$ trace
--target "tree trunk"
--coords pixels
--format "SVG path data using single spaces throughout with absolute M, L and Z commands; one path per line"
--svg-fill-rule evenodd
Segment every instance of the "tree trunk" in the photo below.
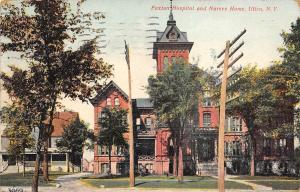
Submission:
M 109 158 L 109 169 L 108 174 L 111 175 L 111 155 L 112 147 L 110 144 L 109 149 L 108 153 L 109 152 L 108 156 Z
M 26 159 L 25 154 L 25 146 L 23 149 L 23 177 L 25 177 L 25 176 L 26 164 L 25 166 L 26 162 L 25 157 Z
M 182 145 L 183 144 L 179 143 L 178 148 L 178 182 L 183 182 L 183 158 Z
M 50 113 L 49 116 L 49 122 L 48 126 L 45 126 L 44 129 L 43 140 L 44 138 L 44 150 L 43 167 L 43 176 L 45 181 L 49 181 L 48 164 L 48 141 L 51 136 L 52 133 L 54 128 L 53 129 L 52 123 L 54 118 L 54 114 L 56 103 L 57 97 L 56 95 L 52 96 L 54 97 L 53 100 Z M 53 90 L 55 90 L 55 85 L 53 85 Z M 53 93 L 54 95 L 54 92 Z
M 43 175 L 44 181 L 49 181 L 48 166 L 48 144 L 47 140 L 48 142 L 47 138 L 45 142 L 44 140 L 44 146 L 43 161 Z
M 16 157 L 16 162 L 18 175 L 20 173 L 19 166 L 19 160 L 17 156 Z
M 32 180 L 32 192 L 38 192 L 38 188 L 39 172 L 40 164 L 41 148 L 42 143 L 41 140 L 40 136 L 41 138 L 40 134 L 38 140 L 37 144 L 36 157 L 34 169 L 34 174 Z M 41 133 L 41 130 L 40 131 Z
M 174 145 L 174 149 L 173 164 L 173 175 L 176 176 L 178 175 L 178 163 L 177 165 L 178 157 L 178 149 L 176 145 Z
M 251 176 L 255 176 L 255 152 L 256 151 L 255 147 L 256 149 L 255 144 L 255 140 L 251 138 L 250 145 L 250 174 Z

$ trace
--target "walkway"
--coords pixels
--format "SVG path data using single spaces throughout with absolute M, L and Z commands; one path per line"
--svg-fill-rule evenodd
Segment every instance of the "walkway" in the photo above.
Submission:
M 265 186 L 256 184 L 254 183 L 249 182 L 245 180 L 233 179 L 239 176 L 234 176 L 228 175 L 227 177 L 226 175 L 226 180 L 228 181 L 232 181 L 243 184 L 247 185 L 252 187 L 254 191 L 272 191 L 272 188 L 270 187 Z

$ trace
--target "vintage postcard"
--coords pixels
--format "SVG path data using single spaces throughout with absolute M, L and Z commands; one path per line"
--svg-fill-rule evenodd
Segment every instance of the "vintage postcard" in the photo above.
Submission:
M 0 191 L 132 191 L 195 191 L 300 191 L 300 185 L 300 0 L 295 0 L 0 0 L 0 154 Z

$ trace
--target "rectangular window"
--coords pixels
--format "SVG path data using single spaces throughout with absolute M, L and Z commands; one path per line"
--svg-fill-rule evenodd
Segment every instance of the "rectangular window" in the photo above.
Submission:
M 109 167 L 108 163 L 101 163 L 101 172 L 102 174 L 107 173 L 108 173 L 109 169 Z
M 203 113 L 203 126 L 206 127 L 210 127 L 211 125 L 211 113 Z
M 141 126 L 141 119 L 140 118 L 136 118 L 136 126 L 137 130 L 140 130 Z
M 241 118 L 237 117 L 233 117 L 233 125 L 232 129 L 233 131 L 238 132 L 242 131 L 242 122 Z
M 107 106 L 111 106 L 112 105 L 111 100 L 111 98 L 107 98 L 106 102 Z
M 230 130 L 229 127 L 229 118 L 227 117 L 225 117 L 225 132 L 228 132 Z
M 98 155 L 108 155 L 108 147 L 106 146 L 98 145 Z
M 278 143 L 277 148 L 277 152 L 281 155 L 286 155 L 287 150 L 286 145 L 286 139 L 281 139 L 277 140 Z
M 124 154 L 124 148 L 120 146 L 116 146 L 115 149 L 114 153 L 115 151 L 115 155 L 119 155 L 119 156 Z
M 145 165 L 146 169 L 146 173 L 148 171 L 150 173 L 154 172 L 153 171 L 153 165 L 154 164 L 150 163 Z
M 225 122 L 225 131 L 230 132 L 241 132 L 242 130 L 242 119 L 238 117 L 226 117 Z
M 203 101 L 203 107 L 211 107 L 212 106 L 211 99 L 212 98 L 206 97 L 208 98 L 204 98 Z
M 265 156 L 271 156 L 271 146 L 272 140 L 269 138 L 265 138 L 264 141 L 264 152 Z
M 225 155 L 228 156 L 232 156 L 233 154 L 233 146 L 231 142 L 225 142 Z
M 240 141 L 233 141 L 233 153 L 232 151 L 233 156 L 238 156 L 242 154 L 241 151 L 241 145 Z
M 229 143 L 227 142 L 225 142 L 225 150 L 224 148 L 225 152 L 224 150 L 225 156 L 227 156 L 229 155 Z
M 136 118 L 136 125 L 140 125 L 141 123 L 140 118 Z
M 125 163 L 117 163 L 116 167 L 116 171 L 118 175 L 119 174 L 121 175 L 125 174 Z
M 52 154 L 52 161 L 66 161 L 66 155 L 64 154 Z
M 152 124 L 152 120 L 151 117 L 147 117 L 145 120 L 146 127 L 149 128 L 150 128 Z

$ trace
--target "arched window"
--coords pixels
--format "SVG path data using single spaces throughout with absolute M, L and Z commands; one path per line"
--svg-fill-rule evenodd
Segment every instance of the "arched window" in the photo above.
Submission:
M 169 60 L 167 56 L 164 57 L 164 61 L 163 70 L 164 70 L 168 67 L 169 63 Z
M 176 64 L 176 57 L 174 56 L 172 56 L 172 63 L 173 65 Z
M 182 64 L 185 62 L 182 56 L 180 56 L 179 59 L 179 63 Z
M 106 102 L 107 104 L 107 106 L 111 106 L 112 105 L 111 102 L 111 98 L 107 98 Z
M 120 104 L 119 98 L 115 98 L 114 102 L 115 106 L 119 106 Z

